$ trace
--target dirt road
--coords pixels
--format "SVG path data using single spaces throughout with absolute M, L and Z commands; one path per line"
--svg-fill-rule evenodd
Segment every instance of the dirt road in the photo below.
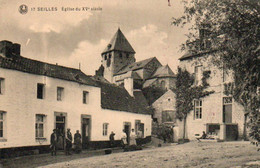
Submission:
M 86 168 L 84 167 L 92 168 L 101 167 L 106 168 L 123 167 L 136 168 L 147 167 L 151 168 L 164 167 L 169 167 L 173 168 L 182 167 L 206 167 L 211 168 L 213 167 L 218 168 L 233 167 L 238 166 L 246 167 L 245 164 L 249 162 L 260 160 L 260 152 L 257 152 L 256 148 L 248 142 L 224 142 L 220 143 L 206 142 L 197 143 L 199 142 L 191 142 L 185 144 L 179 145 L 175 145 L 158 148 L 152 148 L 140 151 L 131 152 L 117 153 L 109 155 L 98 156 L 87 158 L 78 159 L 44 166 L 50 168 L 55 167 Z M 254 164 L 249 167 L 259 167 Z

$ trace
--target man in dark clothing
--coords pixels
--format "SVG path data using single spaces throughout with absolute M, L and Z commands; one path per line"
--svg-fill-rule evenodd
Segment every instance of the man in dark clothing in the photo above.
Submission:
M 66 155 L 71 155 L 70 151 L 72 147 L 72 135 L 69 128 L 67 129 L 66 140 Z
M 114 147 L 114 139 L 115 133 L 112 131 L 109 137 L 110 141 L 110 147 Z
M 203 135 L 199 138 L 196 139 L 200 142 L 200 139 L 206 139 L 207 137 L 207 133 L 206 135 L 205 131 L 203 131 Z
M 79 132 L 79 131 L 78 129 L 74 135 L 75 150 L 76 153 L 80 153 L 82 150 L 81 135 Z
M 51 142 L 51 147 L 50 145 L 51 151 L 51 155 L 53 155 L 51 156 L 56 155 L 57 140 L 57 136 L 56 129 L 53 129 L 53 134 L 52 132 L 50 140 Z

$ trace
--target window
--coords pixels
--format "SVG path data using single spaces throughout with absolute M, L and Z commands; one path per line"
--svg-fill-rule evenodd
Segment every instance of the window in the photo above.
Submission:
M 88 102 L 89 92 L 85 91 L 83 91 L 83 104 L 87 104 Z
M 104 59 L 107 60 L 107 55 L 106 56 L 105 54 Z
M 161 81 L 161 88 L 164 89 L 165 89 L 166 86 L 165 81 Z
M 103 123 L 103 136 L 107 136 L 108 134 L 108 125 L 110 124 L 106 123 Z
M 4 92 L 4 78 L 0 78 L 0 94 L 3 94 Z
M 202 100 L 194 100 L 194 119 L 201 119 L 202 117 Z
M 126 56 L 127 60 L 129 58 L 129 54 L 127 52 Z
M 44 138 L 44 129 L 45 115 L 37 114 L 36 115 L 35 131 L 35 137 L 38 138 Z
M 120 53 L 119 56 L 121 59 L 123 57 L 122 53 Z
M 232 97 L 223 97 L 223 104 L 225 105 L 232 104 Z
M 162 114 L 162 120 L 163 124 L 165 122 L 174 122 L 174 111 L 163 111 Z
M 57 87 L 57 101 L 62 101 L 64 96 L 64 88 L 62 87 Z
M 0 138 L 4 138 L 5 130 L 5 112 L 1 111 L 0 112 Z
M 138 134 L 139 126 L 141 122 L 140 120 L 135 120 L 135 134 L 137 135 Z
M 43 99 L 44 97 L 44 84 L 42 84 L 38 83 L 37 86 L 37 98 L 39 99 Z
M 202 66 L 195 66 L 195 71 L 194 69 L 195 75 L 195 85 L 199 85 L 200 83 L 200 81 L 202 77 Z

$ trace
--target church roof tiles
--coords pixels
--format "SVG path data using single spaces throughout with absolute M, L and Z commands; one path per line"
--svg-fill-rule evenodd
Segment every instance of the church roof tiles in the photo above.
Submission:
M 156 59 L 157 61 L 156 57 L 151 57 L 153 58 L 149 58 L 138 62 L 135 62 L 131 64 L 124 67 L 115 74 L 116 75 L 125 73 L 129 71 L 133 71 L 135 70 L 144 68 L 145 66 L 153 60 Z
M 118 30 L 111 40 L 110 42 L 104 50 L 102 54 L 105 53 L 109 52 L 110 51 L 122 51 L 126 52 L 135 53 L 135 52 L 131 45 L 128 41 L 124 35 L 119 28 Z

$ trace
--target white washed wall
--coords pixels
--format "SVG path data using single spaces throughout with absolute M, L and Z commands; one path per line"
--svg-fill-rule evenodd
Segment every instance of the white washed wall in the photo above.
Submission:
M 47 77 L 25 73 L 19 71 L 4 69 L 0 68 L 0 77 L 5 79 L 5 91 L 3 95 L 0 95 L 0 111 L 6 111 L 5 126 L 6 135 L 5 136 L 6 141 L 0 140 L 0 148 L 25 146 L 44 145 L 49 144 L 51 132 L 55 127 L 55 121 L 54 112 L 60 112 L 67 113 L 66 127 L 71 129 L 73 135 L 77 130 L 81 130 L 81 114 L 91 115 L 92 125 L 91 136 L 91 141 L 102 140 L 107 140 L 108 137 L 102 137 L 102 125 L 104 121 L 111 124 L 109 126 L 109 131 L 113 131 L 117 132 L 116 139 L 119 135 L 119 130 L 122 130 L 122 126 L 124 121 L 130 120 L 134 127 L 134 120 L 139 118 L 142 122 L 144 121 L 146 129 L 146 135 L 151 135 L 151 116 L 131 113 L 113 111 L 101 109 L 101 97 L 100 88 L 91 86 L 83 85 L 73 82 Z M 42 114 L 46 115 L 45 132 L 46 141 L 37 141 L 35 138 L 35 114 Z M 41 83 L 45 84 L 45 99 L 37 99 L 37 83 Z M 63 101 L 57 101 L 57 86 L 64 87 L 64 97 Z M 83 91 L 89 91 L 89 101 L 86 105 L 82 103 L 82 99 Z

